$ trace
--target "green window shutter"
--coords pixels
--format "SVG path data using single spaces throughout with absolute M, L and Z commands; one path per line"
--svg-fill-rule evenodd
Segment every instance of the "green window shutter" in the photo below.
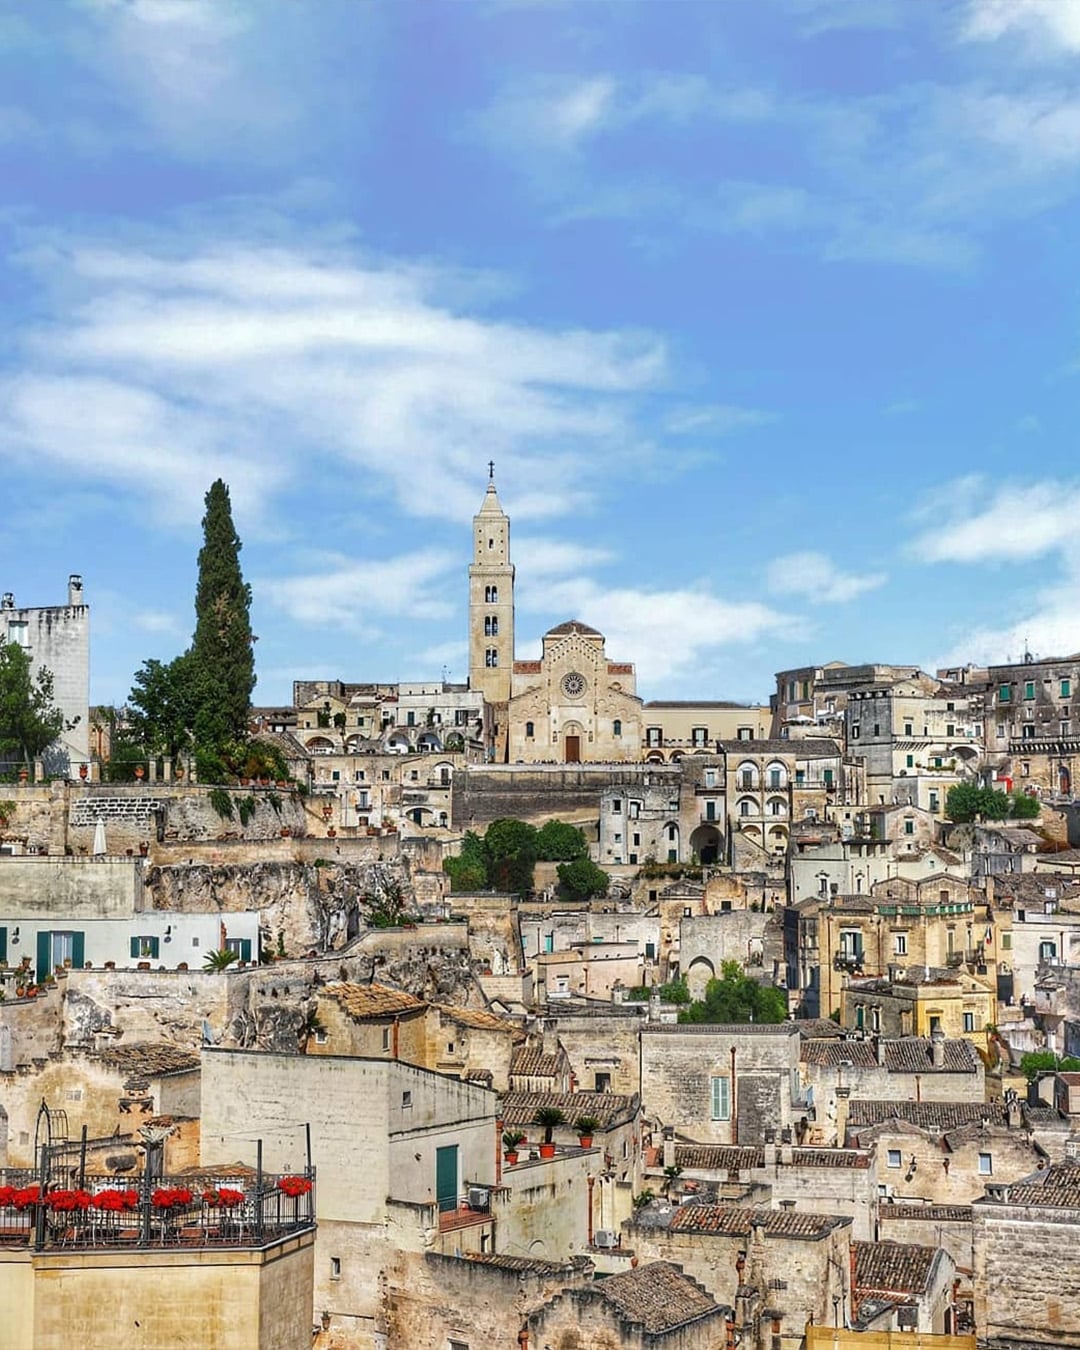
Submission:
M 85 963 L 85 937 L 84 933 L 80 931 L 75 931 L 72 936 L 72 969 L 82 969 Z
M 51 973 L 50 956 L 51 932 L 39 932 L 37 936 L 37 979 L 40 984 Z
M 242 939 L 240 943 L 240 959 L 245 962 L 250 962 L 252 958 L 251 959 L 252 944 L 250 939 Z
M 149 954 L 151 958 L 156 959 L 159 957 L 159 938 L 155 936 L 150 939 L 150 950 Z
M 0 927 L 0 961 L 7 961 L 7 927 Z
M 132 936 L 130 940 L 130 957 L 133 959 L 138 959 L 140 945 L 138 936 Z

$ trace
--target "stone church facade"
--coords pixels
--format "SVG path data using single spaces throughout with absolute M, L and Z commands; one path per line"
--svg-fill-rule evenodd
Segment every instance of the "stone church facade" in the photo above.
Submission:
M 473 522 L 473 561 L 469 569 L 469 688 L 481 691 L 491 710 L 491 758 L 497 762 L 555 763 L 636 762 L 642 757 L 642 700 L 637 697 L 634 665 L 608 660 L 603 634 L 576 619 L 558 625 L 543 636 L 541 659 L 521 662 L 514 659 L 514 568 L 510 558 L 510 523 L 498 500 L 492 473 L 483 502 Z

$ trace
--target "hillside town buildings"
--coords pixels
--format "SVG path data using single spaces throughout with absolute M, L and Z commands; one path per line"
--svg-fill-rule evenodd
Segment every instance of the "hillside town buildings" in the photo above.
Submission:
M 0 1266 L 12 1314 L 0 1322 L 0 1350 L 125 1344 L 332 1350 L 732 1350 L 1039 1350 L 1080 1345 L 1070 1227 L 1079 1217 L 1080 1073 L 1056 1057 L 1080 1050 L 1080 835 L 1073 796 L 1074 658 L 923 672 L 916 665 L 830 662 L 781 673 L 767 705 L 642 699 L 631 657 L 572 614 L 545 633 L 535 659 L 516 651 L 512 535 L 491 474 L 473 525 L 467 571 L 469 681 L 378 682 L 368 670 L 296 682 L 291 706 L 254 709 L 252 729 L 283 752 L 289 779 L 205 786 L 189 760 L 148 761 L 135 782 L 105 783 L 93 746 L 65 739 L 66 769 L 30 764 L 0 799 Z M 584 897 L 559 876 L 560 856 L 536 859 L 531 888 L 454 887 L 443 864 L 506 819 L 570 824 L 607 885 Z M 1 616 L 73 690 L 86 664 L 82 590 L 49 626 L 8 605 Z M 948 791 L 966 783 L 1034 798 L 1038 813 L 1022 822 L 950 821 Z

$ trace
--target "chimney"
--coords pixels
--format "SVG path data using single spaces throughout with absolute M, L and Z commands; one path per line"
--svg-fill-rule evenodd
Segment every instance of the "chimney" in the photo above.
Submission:
M 673 1127 L 667 1126 L 663 1128 L 663 1167 L 676 1167 L 676 1153 Z
M 850 1088 L 837 1086 L 836 1094 L 837 1142 L 837 1147 L 842 1148 L 846 1147 L 846 1132 L 849 1110 Z
M 0 598 L 0 610 L 13 610 L 15 607 L 14 594 L 10 592 L 5 592 Z
M 945 1062 L 945 1035 L 938 1027 L 931 1035 L 931 1056 L 933 1068 L 939 1070 L 944 1068 Z
M 885 1046 L 884 1039 L 879 1036 L 875 1039 L 875 1052 L 877 1065 L 884 1068 L 885 1062 Z
M 76 607 L 84 604 L 83 593 L 83 583 L 81 575 L 77 574 L 70 574 L 68 581 L 68 605 L 71 607 Z
M 1015 1094 L 1006 1097 L 1006 1114 L 1007 1124 L 1009 1129 L 1019 1129 L 1022 1123 L 1022 1113 L 1020 1104 L 1018 1099 Z

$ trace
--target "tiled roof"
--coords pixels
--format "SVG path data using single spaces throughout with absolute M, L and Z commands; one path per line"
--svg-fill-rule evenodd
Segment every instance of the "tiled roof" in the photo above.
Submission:
M 336 1000 L 351 1017 L 358 1020 L 382 1017 L 422 1010 L 426 1005 L 420 1000 L 404 991 L 377 984 L 359 984 L 344 982 L 334 982 L 326 986 L 326 995 Z
M 497 1269 L 525 1274 L 533 1274 L 553 1277 L 568 1274 L 569 1263 L 563 1263 L 509 1255 L 485 1253 L 465 1253 L 465 1259 L 475 1263 L 492 1267 Z
M 634 666 L 632 663 L 618 662 L 608 662 L 607 670 L 609 675 L 634 675 Z
M 523 1045 L 516 1048 L 511 1059 L 509 1072 L 515 1076 L 558 1078 L 564 1069 L 564 1058 L 557 1053 L 545 1053 L 542 1046 Z
M 712 1234 L 725 1237 L 748 1237 L 756 1225 L 764 1229 L 766 1237 L 785 1237 L 818 1241 L 838 1227 L 852 1222 L 850 1217 L 810 1213 L 806 1211 L 695 1205 L 682 1205 L 671 1219 L 670 1231 Z
M 573 1093 L 510 1091 L 500 1099 L 501 1116 L 507 1129 L 533 1125 L 536 1112 L 539 1108 L 552 1106 L 562 1110 L 570 1127 L 579 1117 L 590 1116 L 600 1120 L 602 1129 L 630 1120 L 639 1108 L 638 1097 L 604 1092 L 584 1091 Z
M 435 1004 L 444 1018 L 460 1025 L 480 1030 L 490 1030 L 518 1034 L 518 1028 L 507 1020 L 485 1010 L 449 1005 Z
M 1080 1164 L 1067 1162 L 1052 1165 L 1008 1187 L 1008 1203 L 1013 1204 L 1060 1208 L 1080 1209 Z
M 684 1169 L 720 1171 L 726 1172 L 764 1167 L 765 1163 L 764 1148 L 759 1146 L 715 1146 L 694 1144 L 690 1145 L 675 1145 L 675 1163 Z
M 799 740 L 781 739 L 764 739 L 749 741 L 734 739 L 722 739 L 717 742 L 718 749 L 723 752 L 751 758 L 763 756 L 780 756 L 798 759 L 840 756 L 840 749 L 836 742 L 823 738 L 808 738 Z
M 866 1151 L 837 1148 L 798 1148 L 793 1150 L 792 1160 L 794 1166 L 813 1167 L 859 1169 L 868 1169 L 871 1164 L 870 1154 Z
M 1004 1102 L 918 1102 L 898 1100 L 882 1100 L 874 1101 L 850 1100 L 848 1118 L 848 1129 L 867 1127 L 898 1120 L 906 1122 L 924 1130 L 937 1129 L 941 1131 L 949 1131 L 985 1119 L 994 1124 L 1000 1125 L 1006 1122 Z
M 882 1041 L 884 1068 L 891 1073 L 976 1073 L 979 1065 L 978 1053 L 972 1043 L 964 1039 L 946 1040 L 944 1044 L 944 1062 L 941 1070 L 933 1066 L 931 1040 L 920 1037 L 904 1037 Z M 872 1068 L 878 1066 L 877 1051 L 872 1041 L 849 1039 L 809 1039 L 801 1046 L 800 1057 L 805 1063 L 823 1067 L 837 1067 L 846 1060 L 855 1068 Z
M 794 1023 L 790 1022 L 777 1023 L 694 1024 L 676 1024 L 652 1023 L 641 1026 L 641 1034 L 678 1035 L 718 1035 L 727 1037 L 736 1036 L 797 1036 L 798 1032 Z
M 808 1019 L 797 1020 L 795 1024 L 804 1039 L 820 1039 L 837 1038 L 841 1036 L 842 1029 L 839 1024 L 827 1018 L 806 1018 Z
M 879 1208 L 879 1220 L 924 1220 L 928 1222 L 971 1222 L 973 1217 L 972 1206 L 952 1205 L 883 1204 Z
M 544 636 L 577 634 L 591 636 L 602 636 L 598 630 L 580 621 L 570 620 L 559 624 L 548 630 Z
M 542 666 L 540 661 L 536 660 L 515 660 L 513 664 L 513 672 L 523 674 L 537 674 L 541 673 Z
M 677 1266 L 662 1260 L 605 1279 L 592 1286 L 589 1292 L 613 1306 L 620 1316 L 641 1326 L 648 1335 L 660 1335 L 717 1310 L 718 1306 L 711 1296 Z
M 175 1045 L 166 1043 L 133 1043 L 128 1045 L 115 1046 L 102 1050 L 96 1057 L 103 1063 L 114 1067 L 126 1075 L 137 1074 L 147 1077 L 155 1077 L 167 1074 L 191 1071 L 200 1067 L 199 1057 L 187 1050 Z
M 891 1241 L 869 1242 L 852 1242 L 855 1256 L 855 1285 L 860 1294 L 915 1295 L 926 1293 L 932 1270 L 939 1248 Z

